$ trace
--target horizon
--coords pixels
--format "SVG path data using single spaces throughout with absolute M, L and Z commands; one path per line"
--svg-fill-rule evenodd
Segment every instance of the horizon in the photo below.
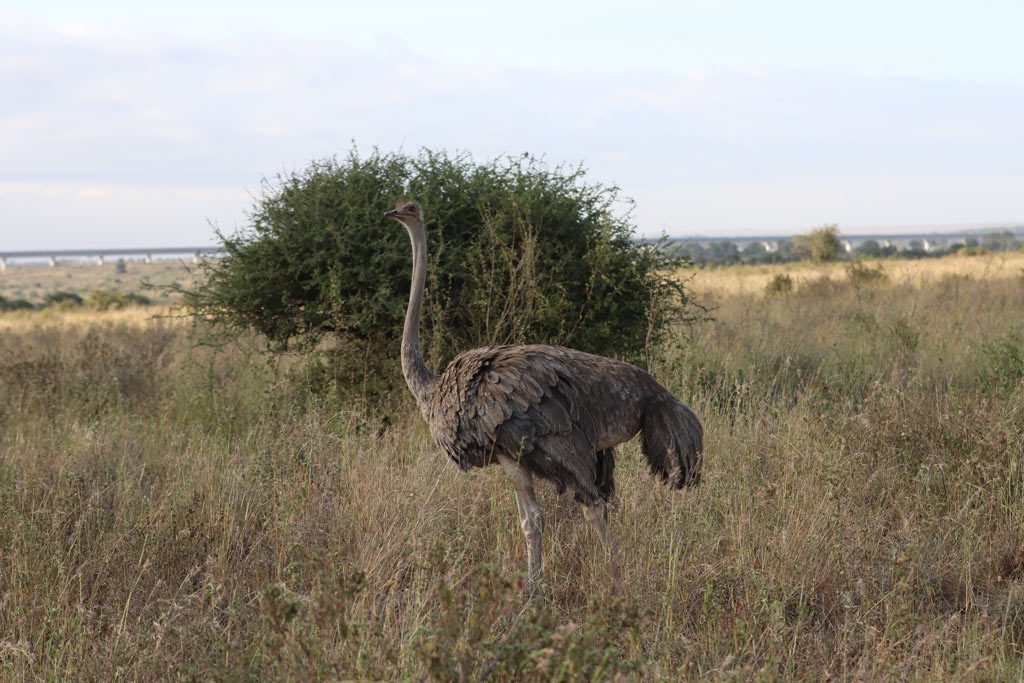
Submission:
M 897 239 L 918 237 L 985 236 L 1007 231 L 1017 236 L 1024 236 L 1024 222 L 1018 223 L 999 223 L 982 225 L 930 226 L 851 227 L 848 231 L 838 225 L 838 236 L 850 239 L 884 237 Z M 0 244 L 0 257 L 35 259 L 45 259 L 50 253 L 79 252 L 62 258 L 79 258 L 83 259 L 101 252 L 108 256 L 117 256 L 118 251 L 142 252 L 147 250 L 171 252 L 185 254 L 197 250 L 215 250 L 221 248 L 221 243 L 212 242 L 203 244 L 197 243 L 126 245 L 94 245 L 71 247 L 52 246 L 18 249 L 9 249 Z M 721 241 L 786 240 L 816 229 L 812 227 L 800 232 L 753 232 L 726 234 L 693 233 L 689 234 L 664 234 L 669 241 Z M 656 241 L 663 236 L 637 233 L 632 237 L 642 241 Z

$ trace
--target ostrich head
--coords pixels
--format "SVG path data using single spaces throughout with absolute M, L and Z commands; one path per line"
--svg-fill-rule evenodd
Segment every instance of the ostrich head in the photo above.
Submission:
M 405 225 L 407 228 L 422 227 L 423 221 L 422 210 L 418 203 L 411 201 L 399 202 L 394 209 L 385 213 L 386 217 L 394 218 Z

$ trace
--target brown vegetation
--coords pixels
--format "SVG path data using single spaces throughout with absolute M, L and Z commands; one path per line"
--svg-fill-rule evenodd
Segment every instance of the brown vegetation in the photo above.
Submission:
M 547 577 L 542 596 L 524 604 L 518 581 L 524 553 L 508 483 L 497 469 L 464 475 L 437 453 L 411 404 L 401 404 L 386 422 L 337 396 L 312 394 L 298 365 L 267 365 L 254 339 L 217 350 L 190 347 L 187 327 L 125 311 L 107 314 L 12 313 L 0 316 L 0 672 L 4 679 L 223 679 L 322 680 L 340 678 L 609 679 L 617 672 L 645 679 L 943 679 L 1019 680 L 1024 674 L 1024 284 L 1020 277 L 903 277 L 885 264 L 889 279 L 856 289 L 838 273 L 825 283 L 795 270 L 796 287 L 786 296 L 764 297 L 764 282 L 716 289 L 714 319 L 664 346 L 654 374 L 703 416 L 707 436 L 703 486 L 684 495 L 653 487 L 635 442 L 621 452 L 615 526 L 627 558 L 622 587 L 612 586 L 600 546 L 581 522 L 576 505 L 539 490 L 547 515 Z
M 937 259 L 919 260 L 864 260 L 865 266 L 880 270 L 896 283 L 912 285 L 916 288 L 933 284 L 948 278 L 1001 279 L 1024 279 L 1024 252 L 1004 252 L 975 255 L 956 254 Z M 797 286 L 825 277 L 840 281 L 848 279 L 847 263 L 826 263 L 796 262 L 783 264 L 759 265 L 741 265 L 705 268 L 695 271 L 685 270 L 679 275 L 689 278 L 691 286 L 696 293 L 715 298 L 727 295 L 755 295 L 764 293 L 770 281 L 777 275 L 789 275 Z

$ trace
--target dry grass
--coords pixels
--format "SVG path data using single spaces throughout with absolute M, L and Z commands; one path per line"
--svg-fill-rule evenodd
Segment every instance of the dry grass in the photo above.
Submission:
M 7 326 L 0 335 L 0 674 L 5 679 L 329 680 L 339 678 L 562 680 L 613 678 L 763 680 L 1022 679 L 1024 664 L 1024 281 L 980 276 L 968 278 L 924 277 L 853 288 L 838 280 L 800 282 L 793 292 L 767 298 L 752 284 L 716 290 L 716 320 L 667 346 L 655 373 L 704 416 L 707 435 L 705 481 L 696 492 L 673 493 L 654 484 L 634 443 L 622 448 L 613 523 L 628 557 L 622 586 L 611 586 L 605 559 L 577 508 L 544 488 L 546 575 L 543 597 L 525 603 L 512 580 L 525 565 L 510 485 L 496 468 L 464 475 L 437 453 L 413 407 L 402 401 L 384 421 L 335 396 L 314 396 L 286 369 L 267 366 L 247 340 L 217 352 L 189 347 L 185 326 L 103 316 Z
M 872 266 L 881 267 L 895 282 L 921 286 L 955 277 L 984 279 L 1024 277 L 1024 252 L 1017 251 L 967 256 L 954 255 L 936 259 L 909 260 L 901 259 L 867 260 Z M 692 281 L 695 291 L 701 295 L 761 295 L 773 277 L 780 274 L 792 276 L 797 285 L 826 278 L 842 281 L 847 278 L 845 263 L 833 263 L 819 264 L 805 261 L 785 264 L 748 266 L 742 265 L 698 270 Z
M 92 328 L 100 324 L 107 326 L 126 326 L 136 328 L 144 328 L 150 326 L 156 319 L 167 318 L 167 324 L 184 324 L 184 320 L 168 307 L 140 306 L 130 306 L 122 309 L 100 312 L 84 307 L 80 308 L 66 308 L 58 307 L 39 310 L 25 310 L 6 313 L 0 316 L 0 330 L 9 333 L 25 334 L 41 327 L 78 328 Z
M 117 261 L 109 261 L 102 266 L 81 262 L 61 263 L 55 267 L 37 263 L 12 263 L 4 270 L 0 270 L 0 296 L 11 300 L 24 299 L 34 304 L 41 303 L 46 294 L 57 291 L 73 292 L 84 297 L 95 290 L 101 290 L 123 294 L 141 294 L 155 300 L 162 300 L 162 293 L 143 288 L 143 281 L 158 285 L 169 285 L 176 282 L 183 285 L 191 284 L 191 278 L 187 264 L 181 260 L 164 259 L 147 264 L 140 261 L 127 261 L 124 265 L 124 272 L 118 272 Z

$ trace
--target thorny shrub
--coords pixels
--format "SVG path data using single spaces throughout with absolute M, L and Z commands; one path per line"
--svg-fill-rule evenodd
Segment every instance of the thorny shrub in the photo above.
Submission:
M 530 155 L 478 162 L 467 155 L 425 151 L 416 156 L 375 151 L 366 157 L 352 151 L 346 158 L 316 161 L 305 169 L 267 181 L 252 210 L 247 229 L 234 236 L 221 234 L 225 256 L 202 263 L 199 284 L 183 292 L 187 310 L 229 336 L 251 329 L 264 335 L 274 350 L 318 348 L 326 353 L 313 377 L 366 394 L 381 393 L 401 385 L 396 359 L 410 283 L 410 249 L 402 227 L 382 215 L 400 199 L 413 197 L 423 205 L 431 250 L 422 336 L 429 362 L 443 364 L 459 351 L 485 344 L 552 343 L 641 362 L 664 335 L 670 322 L 698 320 L 701 310 L 690 301 L 684 284 L 670 274 L 671 260 L 657 247 L 632 240 L 631 203 L 614 187 L 590 183 L 581 168 L 550 168 Z

